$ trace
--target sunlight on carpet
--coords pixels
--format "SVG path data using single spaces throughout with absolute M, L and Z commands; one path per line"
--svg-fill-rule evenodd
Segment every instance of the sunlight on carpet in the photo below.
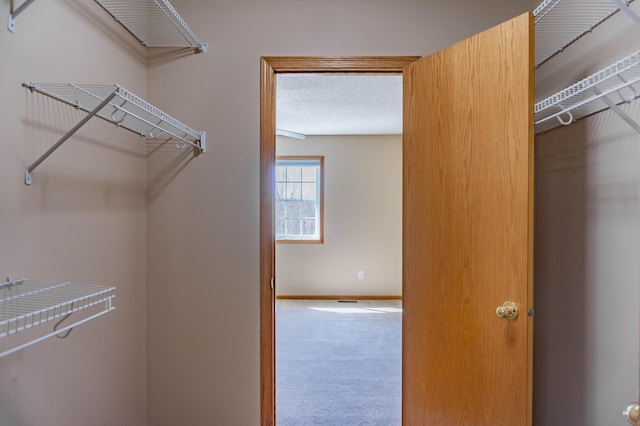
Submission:
M 311 307 L 308 309 L 320 311 L 337 313 L 344 314 L 355 314 L 386 313 L 393 313 L 402 312 L 402 309 L 398 308 L 385 307 L 375 308 L 357 308 L 329 307 Z

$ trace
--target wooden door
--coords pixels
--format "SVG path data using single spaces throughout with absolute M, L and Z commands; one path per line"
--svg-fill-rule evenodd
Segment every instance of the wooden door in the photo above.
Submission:
M 532 308 L 533 122 L 533 22 L 530 14 L 525 14 L 407 66 L 404 70 L 403 212 L 403 425 L 527 425 L 531 423 L 532 318 L 526 312 Z M 506 301 L 516 302 L 520 309 L 519 317 L 513 320 L 498 318 L 495 309 Z

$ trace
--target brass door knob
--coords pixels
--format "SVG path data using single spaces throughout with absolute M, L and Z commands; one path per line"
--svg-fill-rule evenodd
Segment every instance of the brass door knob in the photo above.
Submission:
M 501 306 L 496 309 L 496 313 L 499 318 L 503 318 L 513 320 L 517 318 L 519 314 L 519 309 L 516 303 L 507 301 Z
M 640 404 L 636 403 L 628 406 L 623 412 L 623 414 L 631 425 L 639 425 L 640 415 Z

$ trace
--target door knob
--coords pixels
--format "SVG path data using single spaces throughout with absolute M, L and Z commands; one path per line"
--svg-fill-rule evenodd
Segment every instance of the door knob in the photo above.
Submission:
M 623 414 L 629 422 L 630 424 L 635 425 L 636 425 L 640 424 L 639 422 L 640 418 L 640 404 L 636 403 L 628 406 L 623 412 Z
M 519 309 L 516 303 L 507 301 L 501 306 L 496 309 L 496 313 L 499 318 L 503 318 L 513 320 L 517 318 L 519 314 Z

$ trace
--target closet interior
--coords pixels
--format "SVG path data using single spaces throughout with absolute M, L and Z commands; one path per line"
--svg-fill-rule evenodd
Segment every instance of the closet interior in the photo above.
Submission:
M 0 284 L 0 339 L 7 344 L 6 349 L 0 351 L 0 358 L 54 336 L 64 338 L 70 333 L 71 329 L 114 310 L 115 287 L 111 287 L 63 282 L 47 282 L 8 278 Z M 25 82 L 23 86 L 33 92 L 47 96 L 86 113 L 80 121 L 28 167 L 25 173 L 25 185 L 32 185 L 32 172 L 76 132 L 94 116 L 137 134 L 143 138 L 173 144 L 179 149 L 192 148 L 196 155 L 206 151 L 205 132 L 196 131 L 118 84 L 33 83 Z M 109 0 L 94 0 L 141 44 L 146 47 L 181 48 L 193 49 L 194 53 L 204 53 L 208 45 L 200 41 L 171 4 L 166 0 L 119 1 Z M 8 29 L 12 33 L 16 31 L 16 20 L 34 1 L 27 0 L 9 14 Z M 53 332 L 37 326 L 54 322 Z M 32 330 L 23 340 L 12 336 L 25 334 L 28 330 Z
M 115 310 L 115 288 L 56 282 L 39 282 L 12 278 L 0 284 L 0 342 L 16 343 L 12 348 L 0 353 L 0 357 L 56 335 L 62 336 L 72 327 Z M 37 186 L 37 171 L 43 171 L 45 159 L 89 120 L 96 117 L 133 132 L 146 139 L 167 140 L 178 149 L 192 149 L 199 154 L 206 151 L 205 132 L 195 130 L 117 84 L 91 84 L 30 82 L 25 75 L 25 91 L 37 96 L 46 96 L 88 114 L 66 136 L 52 143 L 50 150 L 26 163 L 30 165 L 25 173 L 25 183 Z M 552 93 L 537 92 L 534 109 L 535 133 L 541 134 L 605 110 L 610 109 L 640 134 L 640 125 L 623 110 L 624 105 L 636 99 L 640 93 L 640 51 L 633 50 L 634 43 L 626 43 L 630 50 L 606 64 L 592 64 L 595 68 L 580 79 Z M 614 17 L 626 16 L 630 22 L 640 24 L 638 13 L 640 2 L 624 0 L 546 0 L 534 10 L 536 30 L 535 67 L 541 71 L 557 56 L 564 54 L 583 38 L 597 38 L 602 25 Z M 167 0 L 126 1 L 95 0 L 100 7 L 130 34 L 140 45 L 151 48 L 178 48 L 191 49 L 196 53 L 206 53 L 207 45 L 198 38 Z M 8 26 L 10 31 L 22 31 L 19 21 L 29 19 L 29 8 L 40 7 L 32 0 L 16 0 L 20 5 L 9 15 Z M 39 325 L 52 326 L 37 336 L 33 335 Z M 22 335 L 29 336 L 28 343 L 15 338 Z M 85 317 L 72 324 L 70 320 L 81 315 Z M 625 47 L 625 40 L 621 39 L 620 46 Z
M 534 398 L 540 424 L 563 423 L 560 418 L 571 419 L 577 424 L 621 424 L 625 421 L 617 417 L 626 404 L 637 398 L 637 376 L 627 371 L 637 368 L 637 340 L 624 334 L 637 335 L 638 322 L 634 317 L 637 280 L 635 273 L 637 237 L 635 221 L 637 206 L 637 135 L 640 131 L 636 101 L 640 93 L 640 2 L 632 0 L 545 0 L 534 10 L 536 80 L 534 114 L 536 141 L 536 249 L 540 255 L 536 257 L 536 300 L 538 304 L 535 341 L 536 379 Z M 615 320 L 601 313 L 611 305 L 624 313 Z M 634 425 L 633 413 L 630 405 L 623 415 Z M 578 389 L 590 388 L 596 389 L 580 395 Z M 566 360 L 552 359 L 560 352 Z M 627 328 L 623 334 L 617 328 L 619 324 Z M 594 119 L 574 124 L 587 116 Z M 630 271 L 617 273 L 630 265 Z

